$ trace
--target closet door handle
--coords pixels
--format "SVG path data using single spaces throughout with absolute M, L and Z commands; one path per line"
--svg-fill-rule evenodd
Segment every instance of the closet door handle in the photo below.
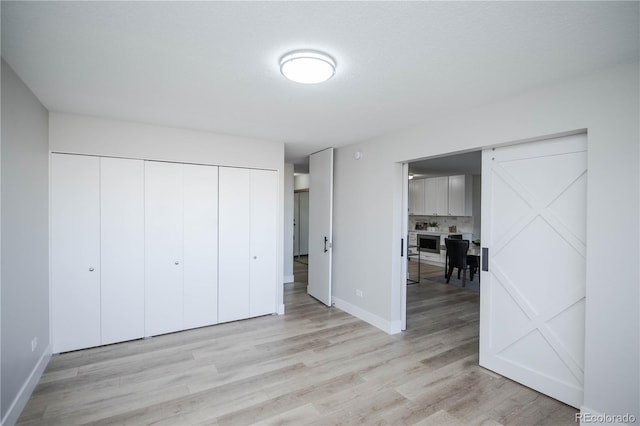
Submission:
M 179 261 L 175 261 L 174 263 L 175 265 L 179 265 L 181 263 Z
M 327 246 L 328 239 L 325 235 L 324 240 L 324 252 L 327 252 L 328 251 Z
M 89 272 L 93 272 L 95 270 L 94 267 L 90 267 L 89 270 Z

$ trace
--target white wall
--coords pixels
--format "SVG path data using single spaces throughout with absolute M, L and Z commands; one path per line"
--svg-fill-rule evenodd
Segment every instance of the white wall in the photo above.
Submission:
M 79 115 L 56 113 L 51 112 L 49 123 L 49 144 L 52 152 L 72 153 L 191 163 L 277 170 L 279 175 L 278 250 L 278 282 L 283 284 L 284 194 L 285 181 L 284 152 L 284 144 L 199 131 L 158 126 Z M 280 285 L 278 292 L 279 308 L 282 312 L 283 290 Z
M 48 112 L 8 65 L 2 59 L 2 80 L 1 213 L 1 320 L 1 412 L 3 425 L 14 423 L 29 397 L 49 359 L 51 353 L 49 319 L 49 189 Z M 37 347 L 32 352 L 31 345 L 33 338 L 37 338 Z
M 309 174 L 307 173 L 299 173 L 294 176 L 294 190 L 298 190 L 309 189 Z
M 294 225 L 294 164 L 285 164 L 285 172 L 284 181 L 285 183 L 284 194 L 284 268 L 283 279 L 285 283 L 292 282 L 294 281 L 293 265 L 294 247 Z
M 585 383 L 584 410 L 609 414 L 630 413 L 640 419 L 640 363 L 639 272 L 637 263 L 640 257 L 639 166 L 639 63 L 620 66 L 595 74 L 544 88 L 455 115 L 434 118 L 419 127 L 336 150 L 335 166 L 334 255 L 334 295 L 366 312 L 389 332 L 399 331 L 400 318 L 400 244 L 402 161 L 534 139 L 584 129 L 588 130 L 588 156 L 587 249 Z M 363 290 L 365 298 L 355 297 L 356 286 Z M 356 150 L 363 153 L 362 159 L 356 162 L 353 157 Z M 607 220 L 613 211 L 617 215 L 615 224 Z

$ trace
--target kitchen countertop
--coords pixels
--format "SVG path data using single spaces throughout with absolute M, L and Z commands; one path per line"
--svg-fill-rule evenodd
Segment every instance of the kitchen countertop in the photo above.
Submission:
M 471 232 L 469 231 L 463 231 L 459 230 L 454 232 L 444 231 L 438 231 L 418 230 L 412 230 L 408 232 L 413 232 L 417 234 L 424 234 L 439 235 L 460 234 L 471 234 Z

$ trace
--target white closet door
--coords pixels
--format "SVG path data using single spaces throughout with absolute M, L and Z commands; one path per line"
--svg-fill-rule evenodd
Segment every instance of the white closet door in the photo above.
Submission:
M 101 305 L 102 345 L 144 337 L 144 166 L 144 162 L 140 160 L 101 158 L 100 162 L 101 262 Z
M 219 172 L 219 285 L 218 293 L 219 301 L 218 319 L 220 323 L 249 317 L 250 249 L 250 170 L 246 169 L 220 167 Z
M 53 352 L 56 353 L 100 345 L 100 233 L 99 158 L 87 156 L 52 154 L 51 232 L 52 240 L 52 308 Z
M 218 168 L 213 166 L 184 165 L 184 299 L 184 328 L 192 328 L 215 324 L 218 318 L 217 282 L 218 274 Z
M 146 296 L 145 315 L 145 335 L 149 336 L 181 330 L 183 326 L 183 268 L 182 264 L 183 252 L 183 164 L 164 163 L 147 161 L 145 165 L 145 289 Z
M 277 242 L 277 220 L 278 180 L 276 171 L 258 170 L 251 170 L 250 240 L 251 252 L 250 283 L 250 317 L 270 314 L 276 312 L 276 296 L 277 274 L 276 268 Z

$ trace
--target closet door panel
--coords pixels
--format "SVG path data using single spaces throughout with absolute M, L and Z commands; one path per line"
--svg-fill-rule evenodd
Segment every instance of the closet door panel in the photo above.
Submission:
M 220 323 L 249 317 L 250 249 L 250 171 L 246 169 L 219 167 L 219 273 L 218 292 L 219 302 L 218 317 Z
M 52 244 L 52 314 L 53 352 L 56 353 L 100 345 L 100 232 L 99 157 L 58 154 L 52 154 L 51 232 Z
M 184 165 L 184 328 L 194 328 L 217 323 L 218 317 L 218 218 L 218 167 L 210 166 Z
M 183 326 L 183 213 L 183 164 L 149 162 L 145 163 L 145 318 L 145 335 L 149 336 L 181 330 Z
M 101 158 L 100 162 L 101 260 L 101 304 L 102 344 L 106 344 L 140 338 L 144 336 L 144 197 L 144 162 L 140 160 Z
M 278 177 L 276 171 L 258 170 L 251 170 L 250 242 L 251 248 L 250 289 L 250 317 L 259 316 L 276 312 L 276 287 L 277 273 L 276 269 L 277 243 L 277 201 Z

